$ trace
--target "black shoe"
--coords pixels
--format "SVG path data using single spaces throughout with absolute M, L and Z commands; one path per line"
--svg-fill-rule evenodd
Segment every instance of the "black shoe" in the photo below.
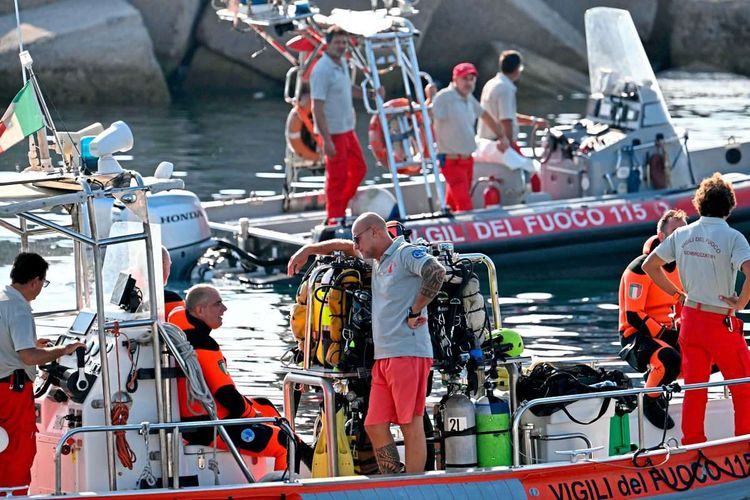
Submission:
M 664 429 L 666 424 L 666 429 L 669 430 L 674 427 L 674 421 L 668 414 L 666 410 L 666 403 L 662 395 L 657 398 L 655 398 L 648 396 L 644 396 L 643 401 L 643 405 L 644 415 L 651 424 L 660 429 Z

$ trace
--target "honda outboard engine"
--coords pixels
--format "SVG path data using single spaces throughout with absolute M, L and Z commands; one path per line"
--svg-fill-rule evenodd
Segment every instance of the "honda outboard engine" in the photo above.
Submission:
M 211 244 L 211 234 L 206 214 L 198 198 L 194 193 L 183 190 L 167 191 L 148 196 L 149 214 L 152 222 L 161 224 L 161 242 L 169 250 L 172 260 L 171 275 L 178 279 L 187 277 L 198 259 Z M 115 203 L 112 210 L 113 221 L 136 220 L 135 215 L 119 203 Z

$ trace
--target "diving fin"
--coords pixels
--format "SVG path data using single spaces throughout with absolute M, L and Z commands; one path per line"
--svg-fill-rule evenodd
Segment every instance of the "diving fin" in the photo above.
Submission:
M 343 408 L 337 412 L 336 416 L 338 459 L 339 476 L 348 476 L 355 475 L 352 455 L 349 442 L 346 436 L 345 429 L 345 417 Z M 314 452 L 311 472 L 313 478 L 328 477 L 332 477 L 328 470 L 328 451 L 326 443 L 326 433 L 325 426 L 321 426 Z M 324 421 L 325 414 L 321 411 L 321 420 Z

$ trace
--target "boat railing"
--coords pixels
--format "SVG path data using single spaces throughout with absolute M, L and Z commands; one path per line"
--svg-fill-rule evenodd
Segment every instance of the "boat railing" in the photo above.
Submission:
M 511 431 L 513 466 L 517 467 L 521 465 L 520 437 L 519 432 L 523 415 L 531 408 L 546 404 L 563 403 L 569 403 L 582 400 L 608 398 L 614 398 L 626 396 L 636 396 L 638 400 L 638 419 L 639 449 L 645 449 L 644 417 L 643 408 L 643 398 L 645 394 L 666 393 L 673 394 L 673 393 L 704 389 L 715 387 L 725 387 L 750 383 L 750 377 L 743 378 L 692 384 L 680 385 L 675 383 L 668 385 L 650 388 L 637 388 L 560 396 L 540 398 L 522 402 L 513 413 Z
M 87 426 L 70 429 L 62 436 L 56 445 L 54 458 L 55 464 L 55 496 L 63 495 L 62 488 L 62 475 L 61 458 L 63 448 L 69 439 L 79 434 L 88 433 L 125 431 L 137 431 L 146 438 L 152 431 L 173 431 L 172 444 L 173 470 L 179 470 L 179 461 L 181 440 L 180 435 L 183 430 L 212 427 L 219 428 L 230 426 L 254 424 L 273 424 L 279 426 L 288 436 L 288 451 L 287 455 L 288 475 L 286 482 L 294 482 L 294 472 L 296 461 L 296 444 L 293 432 L 287 420 L 282 417 L 255 417 L 251 418 L 227 419 L 221 420 L 217 419 L 191 422 L 176 422 L 156 423 L 142 422 L 138 424 Z M 174 474 L 172 488 L 179 489 L 179 474 Z

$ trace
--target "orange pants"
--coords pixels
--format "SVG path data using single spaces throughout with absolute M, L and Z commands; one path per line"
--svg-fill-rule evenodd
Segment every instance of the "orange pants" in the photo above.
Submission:
M 473 205 L 470 193 L 473 177 L 473 172 L 474 160 L 470 156 L 469 158 L 454 159 L 444 158 L 441 162 L 441 171 L 446 181 L 446 203 L 452 211 L 464 211 L 473 209 Z
M 325 156 L 326 166 L 325 183 L 327 219 L 344 217 L 347 205 L 356 193 L 358 188 L 366 174 L 367 168 L 360 144 L 354 130 L 340 134 L 332 134 L 332 138 L 336 151 L 335 156 Z
M 681 329 L 679 341 L 682 355 L 682 368 L 685 384 L 702 383 L 709 380 L 712 362 L 717 365 L 725 379 L 736 379 L 750 376 L 750 352 L 744 339 L 742 321 L 730 315 L 732 331 L 725 322 L 728 316 L 699 310 L 689 307 L 683 307 L 681 315 Z M 683 404 L 682 427 L 683 434 L 682 443 L 687 445 L 706 441 L 704 423 L 707 400 L 707 389 L 686 391 Z M 735 435 L 750 434 L 750 384 L 730 386 L 734 410 Z
M 287 441 L 288 437 L 279 427 L 269 424 L 251 424 L 246 426 L 238 425 L 225 427 L 227 433 L 241 454 L 256 457 L 274 457 L 274 470 L 285 470 L 287 466 Z M 257 417 L 277 417 L 281 415 L 273 404 L 265 398 L 251 399 L 254 408 L 258 413 Z M 227 449 L 226 443 L 219 437 L 217 441 L 217 447 L 221 449 Z
M 0 455 L 0 487 L 6 488 L 30 485 L 31 479 L 31 469 L 36 452 L 35 434 L 37 432 L 32 382 L 27 381 L 24 388 L 21 392 L 11 391 L 9 382 L 0 382 L 0 427 L 4 428 L 9 437 L 9 446 Z M 15 494 L 26 494 L 26 489 L 16 491 Z

